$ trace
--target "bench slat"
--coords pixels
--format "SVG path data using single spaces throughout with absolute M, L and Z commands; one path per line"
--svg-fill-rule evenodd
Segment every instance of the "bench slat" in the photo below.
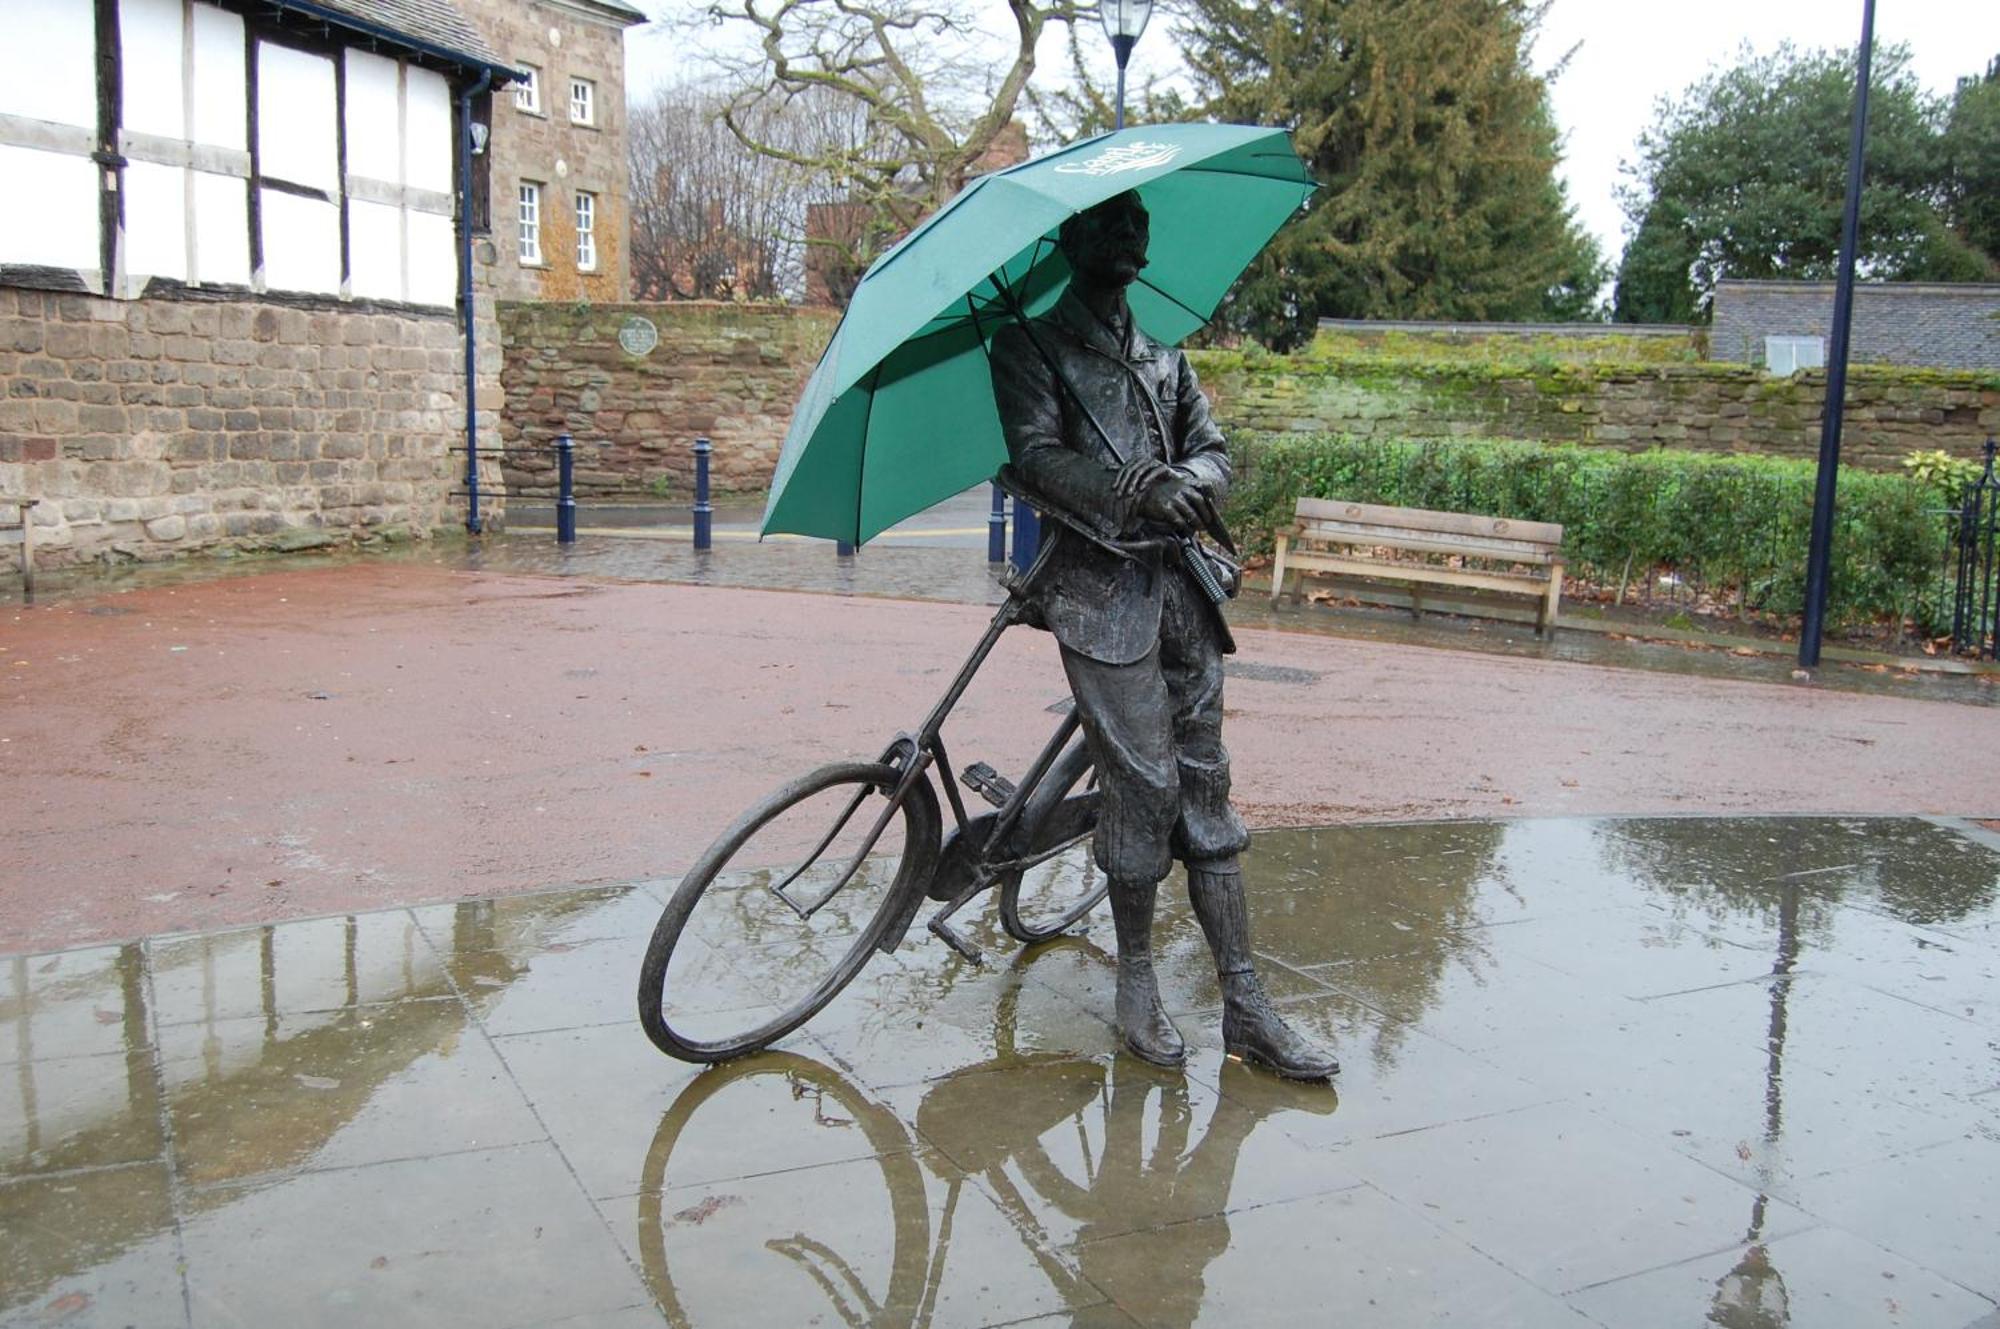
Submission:
M 1346 558 L 1307 553 L 1287 554 L 1286 570 L 1344 573 L 1381 580 L 1399 580 L 1472 587 L 1536 596 L 1543 595 L 1550 581 L 1546 576 L 1472 571 L 1357 557 Z
M 1535 541 L 1559 546 L 1564 534 L 1562 525 L 1487 516 L 1309 498 L 1299 498 L 1294 513 L 1300 519 L 1332 520 L 1453 534 Z
M 1307 519 L 1299 524 L 1296 539 L 1332 543 L 1374 545 L 1429 553 L 1452 554 L 1546 565 L 1561 556 L 1558 550 L 1544 543 L 1443 534 L 1417 530 L 1366 526 L 1353 523 Z

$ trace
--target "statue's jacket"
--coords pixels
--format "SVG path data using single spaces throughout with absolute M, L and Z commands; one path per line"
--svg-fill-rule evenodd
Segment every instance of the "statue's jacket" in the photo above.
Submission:
M 1193 371 L 1180 351 L 1153 341 L 1132 321 L 1126 347 L 1073 293 L 1066 292 L 1054 309 L 1025 328 L 1011 323 L 993 339 L 989 365 L 1010 460 L 1030 486 L 1107 536 L 1130 539 L 1142 533 L 1134 505 L 1116 498 L 1112 487 L 1121 463 L 1090 423 L 1084 405 L 1116 442 L 1126 461 L 1149 457 L 1164 461 L 1204 491 L 1219 511 L 1231 476 L 1226 447 Z M 1103 663 L 1128 664 L 1143 658 L 1159 640 L 1165 577 L 1184 575 L 1157 550 L 1133 560 L 1118 558 L 1051 522 L 1043 537 L 1057 542 L 1039 585 L 1038 606 L 1042 620 L 1065 647 Z

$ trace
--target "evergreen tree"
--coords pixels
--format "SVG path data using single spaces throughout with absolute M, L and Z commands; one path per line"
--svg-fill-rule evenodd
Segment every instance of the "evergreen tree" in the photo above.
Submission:
M 1989 263 L 2000 265 L 2000 57 L 1993 59 L 1982 77 L 1965 78 L 1958 84 L 1944 132 L 1944 155 L 1948 174 L 1947 210 L 1961 238 L 1984 253 Z
M 1594 241 L 1577 223 L 1555 171 L 1560 151 L 1543 80 L 1529 68 L 1528 52 L 1544 6 L 1520 0 L 1191 0 L 1178 36 L 1211 116 L 1226 121 L 1286 126 L 1323 189 L 1273 242 L 1222 308 L 1222 322 L 1283 349 L 1305 341 L 1320 317 L 1506 320 L 1589 317 L 1606 272 Z
M 1802 52 L 1785 45 L 1766 57 L 1750 57 L 1695 84 L 1680 100 L 1660 103 L 1657 123 L 1643 134 L 1622 202 L 1635 231 L 1620 268 L 1614 307 L 1620 320 L 1706 318 L 1715 283 L 1723 277 L 1829 279 L 1837 267 L 1849 152 L 1855 64 L 1853 52 Z M 1942 213 L 1947 175 L 1939 104 L 1925 95 L 1910 72 L 1908 49 L 1894 45 L 1878 48 L 1872 62 L 1867 152 L 1860 221 L 1859 270 L 1870 279 L 1978 280 L 1990 270 L 1986 259 L 1950 229 Z

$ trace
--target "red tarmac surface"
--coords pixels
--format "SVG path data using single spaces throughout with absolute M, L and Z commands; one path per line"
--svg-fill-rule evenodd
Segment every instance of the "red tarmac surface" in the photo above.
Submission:
M 921 719 L 991 614 L 979 606 L 361 565 L 240 577 L 0 613 L 0 953 L 47 950 L 100 940 L 680 872 L 737 811 L 783 778 L 824 760 L 871 755 Z M 2000 809 L 2000 709 L 1242 629 L 1239 661 L 1317 672 L 1316 681 L 1231 680 L 1229 729 L 1240 808 L 1255 825 L 1537 814 L 1844 812 L 1992 815 Z M 1054 724 L 1043 708 L 1066 692 L 1051 639 L 1025 628 L 1009 633 L 945 732 L 954 760 L 1019 768 Z

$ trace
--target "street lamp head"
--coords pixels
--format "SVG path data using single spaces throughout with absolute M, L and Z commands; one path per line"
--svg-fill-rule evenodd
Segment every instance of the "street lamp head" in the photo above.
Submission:
M 1122 66 L 1148 22 L 1153 6 L 1153 0 L 1100 0 L 1100 18 Z

